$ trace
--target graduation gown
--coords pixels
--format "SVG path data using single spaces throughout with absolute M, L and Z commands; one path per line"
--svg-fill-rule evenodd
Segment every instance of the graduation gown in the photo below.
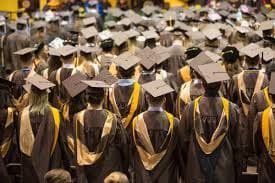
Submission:
M 179 120 L 172 115 L 162 110 L 158 111 L 151 111 L 149 110 L 143 113 L 142 113 L 136 117 L 131 125 L 132 126 L 131 135 L 131 165 L 133 172 L 133 181 L 136 183 L 157 183 L 178 182 L 180 179 L 180 174 L 183 170 L 183 161 L 179 153 L 178 138 L 178 126 Z M 145 134 L 146 140 L 141 139 L 142 134 Z M 144 153 L 149 153 L 150 155 L 145 155 L 141 155 Z
M 237 176 L 240 172 L 240 167 L 242 160 L 241 156 L 242 148 L 242 140 L 240 135 L 241 131 L 238 111 L 238 107 L 224 98 L 216 97 L 209 97 L 204 96 L 198 98 L 190 104 L 186 106 L 184 113 L 179 125 L 180 135 L 181 153 L 184 159 L 186 165 L 185 172 L 185 183 L 200 182 L 212 182 L 233 183 L 237 181 Z
M 16 125 L 17 115 L 16 111 L 12 108 L 7 108 L 9 109 L 1 109 L 0 124 L 0 141 L 1 149 L 0 154 L 1 152 L 0 163 L 0 177 L 3 178 L 4 182 L 10 182 L 10 181 L 6 167 L 7 164 L 15 162 L 19 157 L 16 141 L 17 137 L 15 133 Z
M 237 75 L 233 76 L 233 79 L 231 83 L 231 98 L 230 96 L 231 101 L 237 104 L 240 108 L 240 116 L 242 123 L 244 131 L 242 135 L 246 136 L 247 143 L 246 153 L 247 153 L 253 148 L 249 146 L 249 139 L 253 138 L 249 135 L 249 127 L 253 121 L 248 121 L 249 106 L 253 95 L 261 90 L 267 86 L 268 86 L 268 80 L 265 74 L 261 72 L 262 78 L 258 77 L 260 72 L 259 70 L 244 70 L 244 71 Z M 244 82 L 239 82 L 242 81 Z
M 121 117 L 123 126 L 127 129 L 133 118 L 144 110 L 145 103 L 145 99 L 140 85 L 136 82 L 135 81 L 132 85 L 126 86 L 120 86 L 116 83 L 113 88 L 109 90 L 109 102 L 110 100 L 109 108 L 110 110 Z
M 194 79 L 192 80 L 187 82 L 182 85 L 177 98 L 177 116 L 180 120 L 184 112 L 185 107 L 189 104 L 195 99 L 200 96 L 204 94 L 204 90 L 203 86 L 201 82 L 196 83 Z
M 62 158 L 61 149 L 59 141 L 59 129 L 61 121 L 60 115 L 58 110 L 54 108 L 48 107 L 45 110 L 44 114 L 38 114 L 30 113 L 30 108 L 26 107 L 20 115 L 18 127 L 19 131 L 19 142 L 20 150 L 22 154 L 21 158 L 22 170 L 22 182 L 25 183 L 31 182 L 34 183 L 44 183 L 44 175 L 50 170 L 56 168 L 62 168 Z
M 116 115 L 106 110 L 98 109 L 100 110 L 91 109 L 87 109 L 82 111 L 75 115 L 74 120 L 74 137 L 77 166 L 77 175 L 79 183 L 96 182 L 103 182 L 106 177 L 111 173 L 115 171 L 119 171 L 127 174 L 129 158 L 128 143 L 127 134 L 121 123 Z M 109 131 L 104 135 L 103 137 L 103 133 L 107 131 Z
M 274 122 L 272 123 L 269 117 L 269 113 L 271 109 L 271 107 L 269 107 L 263 112 L 257 114 L 257 116 L 255 120 L 254 133 L 253 137 L 255 146 L 255 151 L 258 157 L 258 182 L 261 183 L 270 183 L 274 182 L 275 178 L 275 173 L 274 175 L 275 170 L 274 151 L 272 156 L 270 153 L 271 149 L 267 148 L 268 146 L 267 147 L 268 142 L 264 140 L 264 139 L 268 137 L 269 141 L 274 143 L 274 134 L 271 133 L 275 131 L 269 129 L 274 129 Z M 267 114 L 266 118 L 266 122 L 263 118 L 265 112 Z M 270 127 L 266 128 L 266 127 L 270 125 Z M 272 111 L 273 115 L 274 117 L 274 111 L 273 113 Z M 268 134 L 267 132 L 270 130 Z
M 5 62 L 11 63 L 12 67 L 11 69 L 13 70 L 20 69 L 21 67 L 21 65 L 19 61 L 20 60 L 18 56 L 13 54 L 15 52 L 19 50 L 30 46 L 30 35 L 25 31 L 17 31 L 11 34 L 7 37 L 7 45 L 9 53 L 9 57 L 7 58 L 11 59 Z

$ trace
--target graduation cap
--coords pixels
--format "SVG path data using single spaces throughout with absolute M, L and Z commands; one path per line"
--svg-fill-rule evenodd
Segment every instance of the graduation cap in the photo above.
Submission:
M 94 50 L 92 47 L 86 46 L 79 46 L 78 49 L 80 52 L 81 53 L 87 54 L 91 54 Z
M 203 33 L 208 40 L 212 41 L 216 39 L 222 35 L 220 31 L 218 29 L 212 28 L 208 28 L 204 30 L 203 29 Z
M 254 43 L 252 43 L 242 48 L 240 51 L 241 52 L 245 55 L 251 58 L 255 58 L 257 55 L 258 57 L 261 52 L 261 50 L 260 46 Z
M 21 18 L 19 18 L 16 22 L 17 24 L 26 25 L 27 27 L 28 23 L 27 19 Z
M 103 88 L 101 89 L 106 88 L 111 88 L 111 85 L 108 84 L 102 81 L 92 80 L 82 80 L 81 82 L 91 88 Z
M 101 32 L 98 34 L 99 39 L 102 41 L 112 39 L 113 35 L 113 33 L 108 30 L 105 30 Z
M 206 50 L 204 53 L 209 57 L 215 62 L 218 62 L 221 58 L 221 56 L 217 54 L 210 51 Z
M 264 62 L 267 62 L 272 61 L 275 57 L 275 51 L 273 50 L 269 47 L 265 48 L 264 48 L 262 53 L 263 57 L 264 58 L 262 58 Z
M 195 41 L 204 40 L 204 34 L 202 32 L 198 31 L 193 31 L 195 32 L 192 31 L 190 32 L 186 32 L 186 34 L 191 40 Z
M 225 62 L 230 63 L 231 63 L 231 64 L 236 62 L 239 57 L 239 52 L 237 48 L 232 46 L 229 46 L 225 47 L 222 51 L 222 56 Z
M 174 45 L 170 47 L 170 55 L 173 56 L 184 56 L 185 54 L 186 49 L 182 46 L 180 45 Z
M 51 48 L 50 46 L 48 53 L 50 56 L 54 56 L 58 57 L 61 56 L 61 55 L 58 49 L 54 48 Z
M 87 39 L 94 37 L 98 35 L 98 31 L 97 30 L 94 26 L 90 26 L 90 27 L 82 29 L 81 32 L 84 38 Z
M 128 39 L 139 37 L 138 36 L 141 34 L 139 32 L 133 29 L 130 29 L 130 30 L 123 32 L 127 35 Z
M 68 93 L 72 98 L 76 96 L 82 92 L 87 88 L 87 85 L 80 81 L 85 80 L 86 80 L 86 77 L 82 74 L 78 72 L 77 73 L 73 75 L 66 79 L 67 80 L 62 81 L 62 85 L 64 86 Z
M 127 71 L 128 70 L 132 68 L 133 67 L 135 67 L 139 62 L 140 60 L 141 59 L 136 56 L 135 56 L 129 52 L 125 52 L 121 54 L 117 57 L 113 59 L 113 62 L 118 66 L 122 68 Z
M 154 31 L 144 31 L 146 32 L 142 32 L 142 34 L 145 38 L 147 40 L 153 39 L 157 40 L 159 37 L 159 35 Z
M 158 46 L 153 49 L 153 50 L 155 53 L 155 58 L 154 60 L 157 65 L 161 64 L 162 63 L 171 57 L 171 52 L 170 52 L 171 50 L 169 48 L 161 46 Z
M 204 53 L 206 52 L 201 52 L 199 55 L 192 59 L 189 63 L 190 67 L 197 72 L 197 73 L 201 75 L 201 74 L 200 70 L 198 66 L 201 65 L 212 63 L 214 63 L 214 62 L 209 56 Z
M 226 17 L 230 14 L 229 12 L 225 10 L 221 10 L 220 12 L 219 10 L 219 14 L 223 17 L 225 18 Z
M 111 86 L 112 85 L 118 81 L 118 78 L 117 78 L 110 73 L 106 68 L 103 68 L 99 74 L 92 79 L 95 81 L 101 81 Z
M 96 23 L 96 18 L 94 17 L 87 17 L 89 18 L 84 18 L 83 21 L 83 25 L 87 27 L 90 26 L 97 24 Z
M 271 30 L 273 29 L 274 25 L 275 22 L 272 20 L 267 21 L 261 22 L 259 29 L 260 30 L 262 31 Z
M 33 48 L 29 47 L 27 48 L 26 48 L 19 50 L 13 53 L 16 55 L 23 56 L 29 55 L 32 55 L 33 53 L 36 49 L 37 48 Z
M 108 10 L 109 14 L 110 14 L 115 17 L 118 18 L 120 18 L 123 14 L 123 12 L 118 8 L 111 8 Z
M 49 81 L 40 75 L 35 73 L 32 76 L 28 77 L 24 80 L 26 80 L 26 85 L 24 85 L 24 89 L 29 93 L 31 89 L 31 86 L 33 86 L 40 90 L 41 91 L 48 90 L 48 89 L 53 87 L 56 85 L 50 81 Z
M 269 84 L 269 94 L 274 95 L 275 95 L 275 72 L 272 72 L 271 74 L 271 78 Z
M 139 51 L 138 57 L 140 58 L 140 63 L 145 69 L 150 70 L 155 64 L 155 53 L 151 48 L 147 47 L 143 48 L 145 49 Z
M 73 47 L 75 46 L 68 45 L 66 45 L 58 49 L 59 52 L 61 56 L 65 57 L 73 54 L 77 51 L 77 48 Z
M 127 11 L 126 15 L 133 23 L 137 25 L 138 24 L 142 22 L 143 20 L 143 18 L 139 15 L 136 13 L 132 11 L 128 12 Z
M 200 70 L 201 75 L 205 80 L 208 84 L 224 81 L 229 80 L 230 78 L 224 67 L 217 63 L 208 63 L 210 64 L 198 65 L 198 69 Z
M 127 27 L 131 25 L 132 21 L 128 18 L 123 18 L 119 23 L 124 26 L 128 26 Z
M 150 16 L 155 12 L 155 7 L 153 6 L 144 6 L 141 10 L 144 14 L 144 15 L 149 17 Z
M 156 81 L 152 81 L 142 85 L 142 88 L 148 93 L 155 98 L 158 97 L 165 95 L 174 91 L 174 89 L 172 88 L 162 80 L 154 80 Z
M 116 27 L 117 23 L 114 21 L 109 21 L 105 22 L 105 23 L 108 28 L 112 28 Z
M 114 39 L 114 43 L 116 46 L 120 46 L 128 41 L 128 39 L 127 35 L 126 35 L 122 32 L 116 32 L 118 33 L 114 33 L 112 37 L 113 41 Z
M 242 34 L 246 34 L 250 32 L 250 29 L 248 27 L 240 26 L 236 26 L 235 28 L 237 31 L 238 32 Z
M 168 11 L 164 14 L 164 18 L 167 23 L 168 21 L 169 26 L 173 26 L 175 22 L 177 19 L 177 15 L 175 11 Z
M 32 28 L 33 30 L 37 30 L 44 29 L 46 25 L 46 22 L 44 21 L 37 21 L 33 23 Z
M 267 15 L 266 13 L 266 15 L 268 18 L 272 20 L 275 19 L 275 10 L 270 11 Z

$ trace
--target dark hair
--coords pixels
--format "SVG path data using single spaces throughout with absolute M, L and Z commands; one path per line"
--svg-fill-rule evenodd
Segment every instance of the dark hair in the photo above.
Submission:
M 46 173 L 45 177 L 44 178 L 46 183 L 70 183 L 72 182 L 70 173 L 68 171 L 61 169 L 54 169 Z
M 236 62 L 239 58 L 239 52 L 236 48 L 231 46 L 229 46 L 225 47 L 222 51 L 223 54 L 222 55 L 224 62 L 232 64 Z
M 22 30 L 26 29 L 26 25 L 24 24 L 20 24 L 19 22 L 16 26 L 17 30 Z
M 191 47 L 187 49 L 185 53 L 186 55 L 186 60 L 192 59 L 193 58 L 199 55 L 202 51 L 199 47 Z
M 271 73 L 274 72 L 275 72 L 275 61 L 273 61 L 269 63 L 266 68 L 266 73 L 269 80 L 271 79 Z
M 258 54 L 257 56 L 256 56 L 252 58 L 248 56 L 245 57 L 245 61 L 248 65 L 253 66 L 257 65 L 258 63 L 259 65 L 260 57 Z
M 154 97 L 148 93 L 147 92 L 145 93 L 146 99 L 149 105 L 155 106 L 159 106 L 162 105 L 163 101 L 165 100 L 165 96 L 163 95 L 158 97 Z
M 118 66 L 117 67 L 117 73 L 119 78 L 122 79 L 127 79 L 132 78 L 133 74 L 134 76 L 135 71 L 135 67 L 133 67 L 127 70 L 125 70 L 122 68 Z
M 86 91 L 86 99 L 89 104 L 96 105 L 100 105 L 101 103 L 104 99 L 105 94 L 105 90 L 102 88 L 91 88 L 89 87 Z

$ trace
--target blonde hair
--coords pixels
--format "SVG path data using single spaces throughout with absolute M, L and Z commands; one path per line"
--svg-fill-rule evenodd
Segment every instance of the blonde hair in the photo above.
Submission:
M 112 173 L 104 179 L 104 183 L 129 183 L 129 181 L 126 175 L 120 172 L 114 172 Z
M 32 89 L 29 95 L 29 99 L 30 113 L 44 114 L 45 110 L 48 106 L 49 105 L 48 100 L 48 93 L 47 91 L 43 91 L 38 93 L 39 92 L 34 92 Z

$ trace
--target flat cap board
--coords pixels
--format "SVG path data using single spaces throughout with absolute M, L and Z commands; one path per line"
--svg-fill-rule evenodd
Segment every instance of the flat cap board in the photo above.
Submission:
M 108 21 L 106 22 L 105 23 L 108 28 L 110 28 L 114 27 L 118 24 L 114 21 Z
M 147 16 L 148 16 L 152 15 L 155 11 L 155 7 L 153 6 L 145 6 L 140 10 Z
M 87 17 L 89 18 L 84 18 L 83 21 L 83 25 L 86 26 L 92 25 L 96 24 L 96 18 L 94 17 Z
M 175 20 L 173 21 L 177 20 L 177 15 L 175 11 L 167 11 L 164 15 L 165 22 L 166 21 L 170 21 Z
M 49 81 L 40 75 L 35 73 L 36 74 L 34 74 L 30 77 L 28 77 L 24 80 L 28 81 L 26 82 L 34 86 L 40 90 L 42 90 L 42 91 L 50 88 L 55 86 L 55 84 Z
M 157 97 L 165 95 L 174 91 L 174 89 L 172 88 L 162 80 L 157 80 L 150 82 L 142 85 L 142 88 L 152 96 L 155 97 Z
M 62 84 L 65 88 L 70 96 L 73 97 L 77 96 L 79 94 L 84 91 L 87 87 L 88 86 L 80 81 L 85 80 L 86 80 L 86 77 L 82 74 L 78 72 L 77 73 L 71 76 L 62 82 Z
M 119 23 L 122 25 L 126 26 L 130 26 L 132 22 L 129 18 L 123 18 Z
M 145 68 L 149 70 L 150 69 L 155 65 L 155 53 L 151 48 L 148 47 L 144 48 L 144 49 L 140 51 L 140 53 L 138 57 L 140 58 L 140 64 L 145 67 Z
M 130 30 L 123 32 L 127 35 L 128 39 L 136 37 L 138 37 L 140 34 L 138 31 L 131 29 Z
M 128 39 L 127 35 L 122 32 L 115 32 L 117 33 L 113 33 L 112 39 L 113 39 L 116 46 L 121 46 L 122 44 L 127 42 L 128 40 Z
M 85 28 L 81 30 L 81 32 L 85 39 L 90 39 L 88 38 L 94 37 L 98 35 L 98 33 L 97 29 L 93 26 L 87 28 Z
M 271 75 L 271 77 L 269 85 L 269 93 L 273 95 L 275 95 L 275 72 L 272 72 Z
M 242 48 L 241 51 L 243 54 L 251 58 L 253 58 L 257 56 L 261 53 L 261 49 L 260 46 L 254 43 L 252 43 Z
M 50 56 L 60 56 L 61 55 L 59 51 L 57 50 L 59 49 L 51 48 L 50 46 L 49 51 L 50 52 L 48 52 Z
M 76 52 L 77 52 L 77 48 L 73 47 L 75 46 L 68 45 L 66 45 L 58 49 L 59 52 L 61 56 L 65 57 L 70 55 Z
M 127 70 L 135 66 L 139 63 L 140 59 L 141 58 L 137 58 L 139 57 L 133 55 L 129 52 L 125 52 L 123 53 L 117 57 L 113 59 L 113 62 L 117 65 L 125 70 Z
M 229 80 L 230 78 L 226 71 L 224 67 L 223 67 L 218 63 L 211 63 L 203 65 L 198 65 L 198 67 L 202 76 L 208 84 Z
M 274 20 L 271 20 L 267 21 L 261 22 L 259 29 L 263 31 L 268 30 L 272 30 L 274 27 L 275 21 Z
M 201 74 L 200 70 L 198 66 L 201 65 L 212 63 L 214 63 L 214 62 L 210 57 L 205 54 L 205 52 L 200 53 L 199 55 L 192 59 L 192 60 L 189 64 L 191 68 L 195 70 L 197 73 L 201 75 Z
M 215 62 L 219 61 L 221 58 L 221 56 L 215 53 L 211 52 L 207 50 L 206 52 L 205 50 L 205 54 L 209 57 Z
M 37 21 L 33 23 L 32 28 L 34 30 L 38 29 L 43 28 L 46 26 L 46 22 L 44 21 Z
M 25 55 L 33 53 L 36 49 L 34 48 L 32 48 L 28 47 L 30 48 L 25 48 L 17 51 L 13 53 L 16 55 L 24 56 Z
M 159 37 L 159 35 L 154 31 L 144 31 L 146 32 L 142 32 L 142 33 L 146 40 L 153 39 L 158 39 Z
M 113 33 L 112 32 L 108 30 L 105 30 L 101 32 L 98 34 L 99 39 L 103 41 L 109 39 L 113 37 Z
M 205 29 L 202 31 L 206 38 L 210 40 L 212 40 L 216 39 L 222 35 L 220 31 L 218 29 L 212 28 L 208 28 L 206 29 Z
M 110 85 L 112 85 L 118 81 L 118 78 L 117 78 L 110 73 L 106 68 L 103 68 L 99 74 L 92 79 L 95 81 L 102 81 L 107 84 Z
M 266 47 L 268 48 L 265 48 L 261 51 L 263 51 L 263 60 L 266 61 L 270 61 L 275 58 L 275 51 L 273 50 L 269 47 Z

